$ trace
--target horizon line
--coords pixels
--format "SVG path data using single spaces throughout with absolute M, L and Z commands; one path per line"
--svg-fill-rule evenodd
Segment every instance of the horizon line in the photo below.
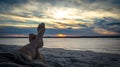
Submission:
M 66 36 L 62 37 L 58 36 L 45 36 L 42 38 L 120 38 L 120 36 Z M 18 36 L 20 37 L 16 36 L 0 36 L 0 38 L 28 38 L 28 36 Z

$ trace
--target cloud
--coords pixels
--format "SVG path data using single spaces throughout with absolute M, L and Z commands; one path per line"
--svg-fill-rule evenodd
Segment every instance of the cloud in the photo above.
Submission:
M 94 28 L 93 30 L 97 33 L 107 35 L 118 35 L 119 33 L 111 31 L 106 30 L 101 28 Z
M 113 34 L 113 32 L 119 33 L 120 31 L 120 16 L 119 11 L 120 13 L 119 5 L 120 7 L 120 1 L 118 0 L 11 0 L 13 1 L 5 0 L 1 0 L 0 3 L 0 26 L 5 26 L 22 27 L 37 27 L 38 24 L 43 22 L 46 24 L 46 28 L 57 29 L 73 29 L 71 30 L 77 29 L 81 30 L 86 29 L 86 31 L 81 31 L 80 33 L 84 32 L 84 33 L 90 30 L 95 33 L 96 32 L 100 34 L 106 34 L 106 30 L 108 34 L 108 31 Z M 94 31 L 90 28 L 95 28 Z M 96 28 L 100 28 L 101 29 L 96 29 Z M 102 33 L 98 32 L 101 31 Z M 76 33 L 75 30 L 74 33 Z
M 100 36 L 101 34 L 96 33 L 91 29 L 93 28 L 79 29 L 65 29 L 51 28 L 46 28 L 45 36 L 46 35 L 53 35 L 60 34 L 73 35 L 86 36 Z M 8 34 L 12 35 L 17 34 L 17 35 L 22 34 L 28 35 L 30 33 L 36 33 L 36 31 L 37 33 L 36 28 L 32 27 L 33 28 L 28 27 L 24 28 L 26 27 L 19 28 L 17 27 L 8 26 L 4 27 L 0 27 L 0 34 L 1 36 L 6 35 L 10 35 Z
M 97 27 L 105 29 L 111 31 L 120 33 L 120 29 L 119 31 L 120 27 L 120 20 L 111 18 L 107 17 L 109 18 L 105 17 L 107 18 L 97 19 L 95 19 L 94 27 Z
M 3 13 L 7 13 L 12 10 L 12 9 L 14 6 L 18 6 L 24 4 L 28 2 L 28 0 L 11 0 L 13 1 L 7 0 L 0 0 L 0 10 L 1 8 L 0 12 Z
M 14 6 L 10 9 L 13 9 L 9 11 L 12 13 L 15 13 L 19 15 L 19 14 L 22 15 L 26 15 L 39 16 L 43 16 L 43 15 L 47 16 L 51 16 L 56 12 L 61 10 L 62 11 L 66 11 L 71 15 L 67 15 L 69 16 L 65 18 L 70 18 L 79 19 L 77 18 L 86 19 L 94 18 L 96 17 L 101 18 L 106 16 L 107 17 L 120 18 L 119 14 L 118 16 L 119 12 L 118 14 L 119 9 L 117 9 L 117 6 L 110 7 L 112 6 L 110 5 L 114 5 L 110 2 L 112 1 L 107 1 L 91 0 L 74 0 L 76 1 L 71 0 L 67 1 L 69 0 L 63 0 L 65 1 L 59 0 L 54 0 L 56 1 L 48 0 L 33 0 L 35 1 L 31 0 L 28 0 L 27 3 L 22 3 L 21 5 L 19 4 L 18 6 Z M 115 11 L 117 13 L 109 12 L 111 11 Z M 110 9 L 114 9 L 112 10 L 108 10 L 108 8 Z M 87 6 L 91 5 L 90 6 L 90 7 Z M 75 5 L 78 4 L 77 6 Z
M 28 2 L 28 0 L 11 0 L 13 1 L 7 0 L 1 0 L 0 3 L 1 4 L 7 4 L 11 5 L 18 4 L 22 4 Z

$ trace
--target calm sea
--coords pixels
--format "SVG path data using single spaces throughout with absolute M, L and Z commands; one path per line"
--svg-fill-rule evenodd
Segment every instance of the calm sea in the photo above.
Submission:
M 76 50 L 87 51 L 102 52 L 112 53 L 116 53 L 120 54 L 120 38 L 44 38 L 44 47 L 47 48 L 61 48 L 69 50 Z M 28 39 L 26 38 L 0 38 L 0 44 L 13 45 L 18 45 L 22 46 L 29 43 Z

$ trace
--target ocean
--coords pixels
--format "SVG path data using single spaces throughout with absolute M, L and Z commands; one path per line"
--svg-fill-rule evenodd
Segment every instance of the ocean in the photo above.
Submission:
M 107 53 L 111 53 L 120 54 L 120 38 L 44 38 L 44 48 L 62 48 L 68 50 L 73 50 L 88 51 L 100 52 L 105 53 L 103 52 Z M 0 44 L 11 45 L 16 45 L 23 46 L 29 43 L 28 38 L 0 38 Z

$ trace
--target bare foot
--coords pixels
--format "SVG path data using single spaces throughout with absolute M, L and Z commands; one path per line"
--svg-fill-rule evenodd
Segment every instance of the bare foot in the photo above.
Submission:
M 43 23 L 39 24 L 39 25 L 37 29 L 37 37 L 41 39 L 42 38 L 45 31 L 45 25 L 46 24 Z
M 33 42 L 31 41 L 35 40 L 36 36 L 35 34 L 29 34 L 29 42 Z

